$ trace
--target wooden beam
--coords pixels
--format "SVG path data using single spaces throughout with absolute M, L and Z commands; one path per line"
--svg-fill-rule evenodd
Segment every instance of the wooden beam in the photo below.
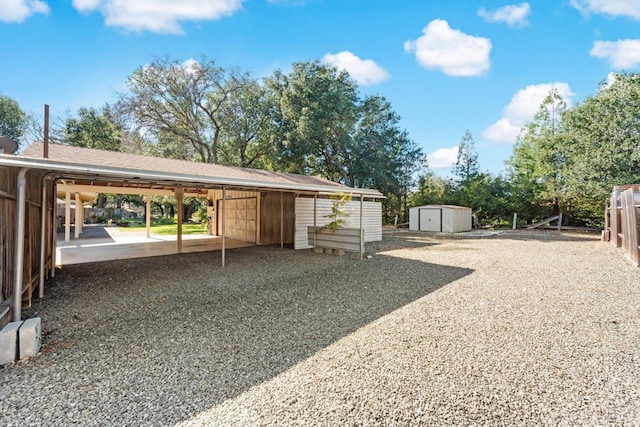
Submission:
M 120 194 L 143 195 L 151 195 L 174 196 L 174 191 L 165 189 L 142 188 L 128 187 L 121 187 L 114 185 L 109 186 L 105 185 L 88 185 L 66 184 L 59 183 L 58 186 L 58 191 L 63 192 L 69 191 L 69 192 L 92 193 L 111 193 Z M 199 193 L 189 192 L 183 192 L 185 197 L 197 197 Z

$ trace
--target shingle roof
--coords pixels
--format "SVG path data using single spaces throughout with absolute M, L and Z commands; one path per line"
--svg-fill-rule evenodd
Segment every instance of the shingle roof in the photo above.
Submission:
M 109 151 L 77 147 L 59 144 L 49 144 L 48 159 L 43 159 L 44 144 L 40 142 L 34 142 L 19 154 L 19 157 L 66 165 L 73 165 L 87 169 L 86 174 L 96 170 L 105 171 L 106 175 L 114 176 L 111 172 L 128 172 L 129 176 L 139 175 L 156 176 L 161 179 L 176 181 L 200 182 L 210 184 L 243 183 L 250 187 L 261 187 L 294 189 L 298 187 L 305 189 L 315 188 L 319 190 L 352 192 L 352 188 L 318 177 L 245 168 L 218 165 L 138 155 Z M 363 189 L 367 195 L 377 195 L 381 194 L 374 190 Z

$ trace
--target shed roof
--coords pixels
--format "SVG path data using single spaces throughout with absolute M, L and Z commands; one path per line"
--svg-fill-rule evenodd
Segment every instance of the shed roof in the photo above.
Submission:
M 425 205 L 421 206 L 416 206 L 409 209 L 430 208 L 450 209 L 455 210 L 471 210 L 471 208 L 462 206 L 452 205 Z
M 224 186 L 235 188 L 251 188 L 322 193 L 344 192 L 378 198 L 383 196 L 379 191 L 370 189 L 356 189 L 319 177 L 193 162 L 86 148 L 57 144 L 49 144 L 48 158 L 43 158 L 44 144 L 40 142 L 34 142 L 17 156 L 0 154 L 0 165 L 31 168 L 44 170 L 54 173 L 62 178 L 72 180 L 77 184 L 109 184 L 150 189 L 159 189 L 171 187 L 177 184 L 195 189 L 202 188 L 214 188 Z

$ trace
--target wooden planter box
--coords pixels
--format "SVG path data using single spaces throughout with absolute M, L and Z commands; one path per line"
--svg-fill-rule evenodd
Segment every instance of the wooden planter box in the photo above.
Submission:
M 314 234 L 315 236 L 315 240 L 316 248 L 339 249 L 350 251 L 359 252 L 360 250 L 360 229 L 356 228 L 340 228 L 334 232 L 328 228 L 322 227 L 316 227 L 308 226 L 308 244 L 312 246 L 314 245 Z

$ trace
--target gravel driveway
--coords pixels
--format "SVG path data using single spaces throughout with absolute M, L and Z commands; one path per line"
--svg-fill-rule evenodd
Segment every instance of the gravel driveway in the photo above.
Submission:
M 35 303 L 25 317 L 42 316 L 44 346 L 39 357 L 0 369 L 0 425 L 186 425 L 422 426 L 432 425 L 640 425 L 640 270 L 628 264 L 620 254 L 593 235 L 546 232 L 508 232 L 491 236 L 418 234 L 398 231 L 385 234 L 383 242 L 366 246 L 372 259 L 360 260 L 264 246 L 227 252 L 227 268 L 220 269 L 220 253 L 200 253 L 65 267 L 49 284 L 46 298 Z

